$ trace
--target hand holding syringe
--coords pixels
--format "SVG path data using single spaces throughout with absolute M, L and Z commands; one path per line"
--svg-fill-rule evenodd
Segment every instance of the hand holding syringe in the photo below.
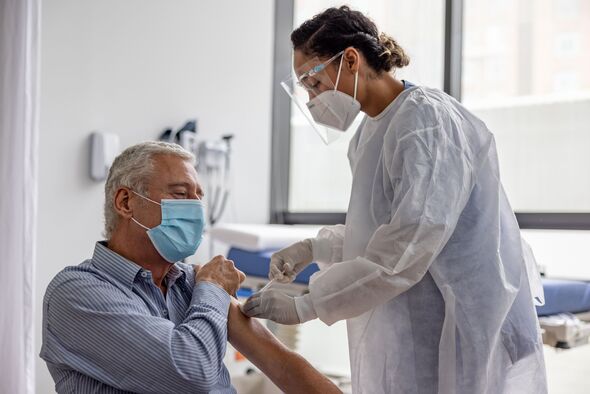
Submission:
M 272 279 L 257 292 L 258 293 L 262 292 L 268 289 L 275 281 L 275 279 Z M 244 303 L 240 304 L 240 308 L 244 313 L 243 309 Z

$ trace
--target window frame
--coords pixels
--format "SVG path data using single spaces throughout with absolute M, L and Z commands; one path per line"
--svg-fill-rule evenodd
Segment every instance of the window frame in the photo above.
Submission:
M 345 222 L 346 212 L 289 212 L 289 183 L 290 170 L 291 110 L 290 99 L 282 90 L 280 86 L 281 79 L 291 71 L 291 51 L 290 34 L 293 29 L 294 9 L 294 0 L 275 0 L 274 45 L 274 57 L 272 99 L 271 185 L 270 198 L 270 224 L 341 224 Z M 445 0 L 444 43 L 443 90 L 461 102 L 463 19 L 463 0 Z M 514 212 L 521 229 L 590 230 L 590 212 Z

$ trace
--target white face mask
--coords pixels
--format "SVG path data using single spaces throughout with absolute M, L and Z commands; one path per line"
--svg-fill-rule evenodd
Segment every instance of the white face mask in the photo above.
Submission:
M 307 106 L 314 120 L 319 124 L 341 131 L 346 131 L 350 126 L 360 111 L 362 105 L 356 100 L 358 77 L 358 69 L 355 74 L 354 91 L 354 96 L 352 97 L 342 92 L 337 90 L 342 66 L 343 57 L 342 55 L 334 89 L 323 92 L 308 102 Z

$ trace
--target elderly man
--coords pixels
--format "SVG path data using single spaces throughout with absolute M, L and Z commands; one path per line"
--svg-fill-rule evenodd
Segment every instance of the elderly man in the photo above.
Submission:
M 337 388 L 299 356 L 285 348 L 260 324 L 243 316 L 232 296 L 244 279 L 244 274 L 234 267 L 233 262 L 217 256 L 199 269 L 179 262 L 195 252 L 201 239 L 204 221 L 201 199 L 203 195 L 193 164 L 195 158 L 177 145 L 158 142 L 147 142 L 127 148 L 113 163 L 105 188 L 105 233 L 107 241 L 97 243 L 92 258 L 77 266 L 64 268 L 51 282 L 45 294 L 43 309 L 43 342 L 41 357 L 46 361 L 59 393 L 199 393 L 204 392 L 235 393 L 223 360 L 228 340 L 264 372 L 285 392 L 338 392 Z

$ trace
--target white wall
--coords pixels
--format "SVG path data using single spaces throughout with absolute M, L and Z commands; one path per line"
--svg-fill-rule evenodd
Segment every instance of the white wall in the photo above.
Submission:
M 88 135 L 95 130 L 118 133 L 123 147 L 155 137 L 166 126 L 178 127 L 188 118 L 198 117 L 200 132 L 213 138 L 226 133 L 234 133 L 234 193 L 228 221 L 262 223 L 268 220 L 269 196 L 272 54 L 274 13 L 273 0 L 256 1 L 132 0 L 50 0 L 43 3 L 42 28 L 41 113 L 38 258 L 36 293 L 37 353 L 41 343 L 40 331 L 42 297 L 49 280 L 65 266 L 78 264 L 91 256 L 94 242 L 101 237 L 102 223 L 103 184 L 91 182 L 88 177 Z M 37 393 L 53 393 L 53 383 L 43 362 L 39 359 L 37 365 Z

